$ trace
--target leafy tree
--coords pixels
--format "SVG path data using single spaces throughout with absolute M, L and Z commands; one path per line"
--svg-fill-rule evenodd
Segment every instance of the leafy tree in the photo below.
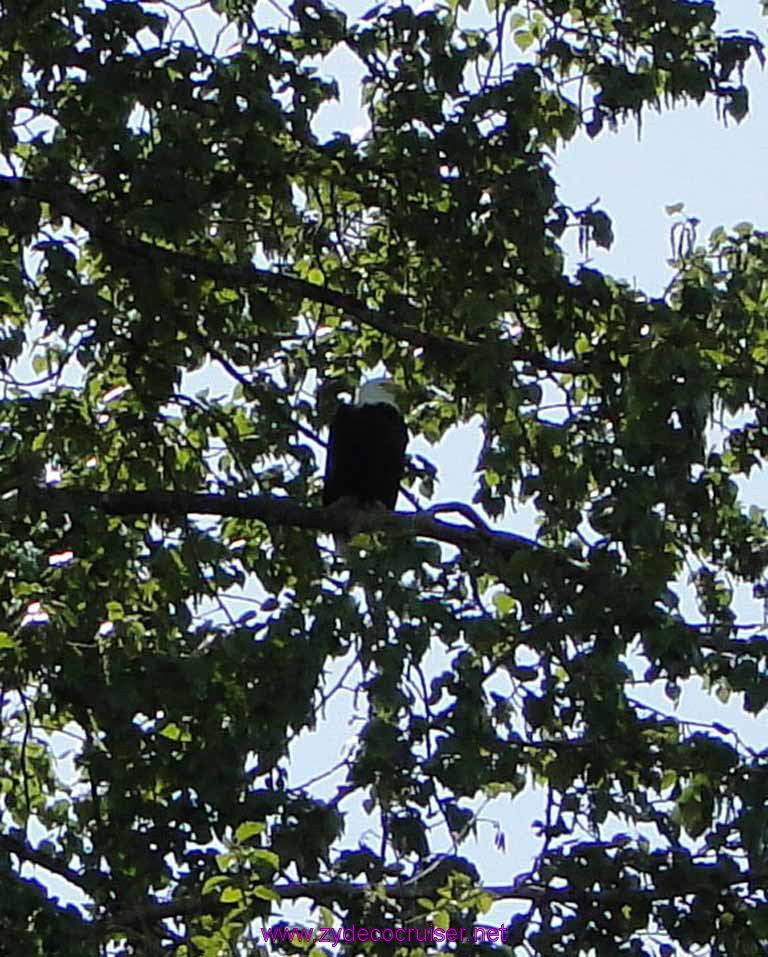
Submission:
M 717 35 L 713 3 L 681 0 L 573 0 L 380 6 L 356 20 L 319 0 L 296 0 L 287 16 L 247 0 L 214 0 L 205 11 L 169 2 L 7 1 L 1 5 L 0 369 L 2 794 L 0 950 L 27 955 L 251 953 L 289 900 L 314 904 L 309 923 L 471 930 L 495 899 L 515 904 L 504 939 L 457 949 L 546 954 L 763 954 L 768 930 L 768 764 L 722 723 L 696 727 L 674 716 L 673 702 L 690 677 L 759 715 L 768 701 L 768 639 L 733 612 L 734 589 L 745 582 L 762 594 L 768 535 L 763 511 L 745 507 L 737 485 L 768 453 L 768 236 L 745 225 L 696 247 L 681 220 L 673 286 L 654 300 L 589 267 L 566 274 L 561 239 L 577 229 L 583 246 L 611 244 L 611 219 L 597 206 L 575 211 L 560 201 L 547 159 L 583 129 L 592 137 L 686 102 L 713 101 L 723 120 L 747 114 L 744 66 L 763 51 L 754 35 Z M 474 500 L 448 515 L 430 506 L 431 468 L 413 460 L 411 516 L 319 508 L 319 442 L 339 397 L 382 364 L 402 386 L 411 434 L 437 442 L 450 426 L 479 417 L 483 439 Z M 538 855 L 504 887 L 488 887 L 473 860 L 481 800 L 537 787 L 545 798 Z M 355 745 L 327 780 L 301 782 L 290 747 L 354 687 Z M 322 133 L 323 109 L 339 95 L 333 73 L 345 59 L 361 71 L 368 133 Z M 534 505 L 540 524 L 536 541 L 489 524 L 520 502 Z M 326 532 L 358 531 L 348 566 L 333 557 Z M 699 611 L 684 616 L 675 591 L 692 568 Z M 638 701 L 639 684 L 665 689 L 671 714 Z M 350 808 L 362 806 L 376 837 L 349 836 Z M 89 903 L 77 908 L 47 889 L 54 875 Z M 394 953 L 398 942 L 349 942 L 348 952 Z

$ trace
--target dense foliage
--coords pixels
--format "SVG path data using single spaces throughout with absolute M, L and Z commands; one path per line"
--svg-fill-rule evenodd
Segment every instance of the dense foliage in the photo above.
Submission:
M 678 231 L 676 278 L 665 298 L 651 299 L 590 267 L 566 274 L 561 242 L 574 229 L 585 247 L 612 243 L 611 218 L 596 205 L 574 211 L 559 199 L 549 162 L 582 129 L 592 138 L 684 102 L 714 101 L 721 119 L 741 120 L 749 109 L 743 68 L 763 50 L 752 34 L 717 34 L 714 4 L 681 0 L 574 0 L 381 6 L 356 19 L 318 0 L 279 4 L 212 0 L 210 9 L 164 1 L 5 0 L 0 6 L 0 373 L 0 687 L 2 695 L 0 950 L 27 955 L 147 954 L 210 955 L 251 952 L 289 900 L 308 900 L 307 925 L 472 928 L 495 900 L 509 901 L 503 953 L 565 955 L 763 954 L 768 930 L 768 763 L 721 722 L 699 727 L 675 718 L 674 703 L 689 678 L 759 715 L 768 701 L 768 639 L 732 610 L 736 586 L 762 587 L 768 544 L 765 515 L 742 504 L 737 485 L 768 453 L 768 236 L 746 226 L 697 247 Z M 472 518 L 330 514 L 318 507 L 323 437 L 338 398 L 384 367 L 401 384 L 410 433 L 437 443 L 449 427 L 477 419 L 483 432 Z M 544 798 L 537 853 L 502 887 L 485 884 L 480 859 L 493 834 L 476 815 L 494 797 L 500 843 L 515 844 L 517 796 L 531 788 Z M 351 745 L 314 781 L 291 759 L 304 732 L 353 717 Z M 360 136 L 324 127 L 343 75 L 354 99 L 358 73 L 369 126 Z M 409 508 L 433 505 L 430 464 L 413 458 Z M 540 521 L 535 542 L 515 534 L 513 506 L 532 505 Z M 327 531 L 361 528 L 347 563 L 333 556 Z M 699 612 L 684 616 L 677 594 L 691 571 Z M 641 685 L 662 689 L 668 709 L 640 702 Z M 361 942 L 348 952 L 394 953 L 396 944 Z

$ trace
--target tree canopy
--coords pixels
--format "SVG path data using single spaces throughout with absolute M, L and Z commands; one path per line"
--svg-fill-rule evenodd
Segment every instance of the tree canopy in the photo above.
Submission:
M 682 220 L 670 289 L 656 299 L 587 265 L 589 249 L 612 244 L 610 209 L 569 207 L 558 194 L 551 161 L 580 132 L 594 139 L 657 110 L 708 102 L 723 122 L 748 114 L 744 69 L 763 49 L 750 32 L 718 34 L 714 3 L 682 0 L 545 0 L 379 5 L 357 18 L 319 0 L 278 3 L 212 0 L 209 7 L 160 1 L 8 0 L 0 6 L 0 375 L 0 685 L 1 719 L 0 947 L 26 956 L 251 954 L 291 901 L 307 902 L 307 926 L 467 929 L 482 925 L 493 902 L 509 902 L 505 941 L 448 943 L 456 952 L 558 955 L 763 955 L 768 931 L 768 762 L 724 722 L 686 723 L 673 707 L 689 679 L 757 716 L 768 703 L 764 622 L 740 620 L 733 605 L 738 588 L 763 596 L 768 525 L 739 489 L 768 453 L 768 235 L 745 224 L 696 245 Z M 483 434 L 472 502 L 440 503 L 431 464 L 413 456 L 401 513 L 319 507 L 323 440 L 338 399 L 384 368 L 400 385 L 410 434 L 437 444 L 450 427 L 474 421 Z M 497 844 L 516 842 L 515 802 L 531 788 L 543 797 L 537 852 L 501 885 L 488 883 L 480 859 L 494 832 L 480 820 L 485 800 L 499 806 Z M 338 715 L 352 716 L 350 747 L 308 781 L 292 759 L 297 742 Z M 328 131 L 323 120 L 341 92 L 363 96 L 367 126 Z M 356 940 L 347 953 L 418 954 L 442 945 Z M 334 556 L 327 532 L 356 532 L 348 560 Z M 525 503 L 538 517 L 536 536 L 521 535 L 513 510 Z M 568 271 L 562 247 L 577 231 L 586 263 Z M 644 690 L 659 691 L 668 708 L 648 705 Z M 697 602 L 679 600 L 689 580 Z

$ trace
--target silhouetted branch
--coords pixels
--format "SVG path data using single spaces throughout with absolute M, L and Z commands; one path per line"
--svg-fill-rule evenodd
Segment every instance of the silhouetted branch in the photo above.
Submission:
M 21 196 L 47 203 L 59 213 L 86 229 L 93 238 L 136 259 L 150 262 L 192 276 L 204 276 L 232 287 L 274 290 L 331 307 L 354 320 L 411 346 L 449 354 L 458 359 L 467 359 L 478 348 L 477 344 L 416 329 L 367 306 L 355 296 L 284 273 L 258 268 L 249 263 L 236 264 L 217 261 L 160 246 L 132 236 L 110 223 L 108 213 L 79 190 L 67 184 L 43 184 L 29 178 L 0 176 L 0 194 Z M 514 343 L 500 340 L 497 349 L 505 348 L 503 362 L 524 361 L 543 371 L 559 374 L 575 374 L 585 371 L 584 362 L 577 360 L 555 360 L 545 355 L 518 348 Z
M 157 490 L 152 491 L 109 492 L 45 486 L 25 491 L 45 503 L 47 499 L 59 509 L 93 507 L 108 514 L 124 516 L 153 514 L 167 518 L 185 518 L 191 515 L 212 515 L 258 521 L 271 528 L 291 527 L 347 537 L 363 533 L 384 532 L 398 537 L 431 539 L 454 547 L 489 564 L 520 555 L 543 558 L 549 568 L 583 587 L 588 587 L 593 573 L 588 563 L 578 561 L 561 552 L 516 533 L 492 530 L 471 507 L 457 502 L 438 504 L 421 511 L 391 512 L 383 508 L 359 509 L 342 500 L 326 508 L 305 505 L 290 498 L 264 495 L 241 497 L 220 494 Z M 700 624 L 677 623 L 694 632 L 699 646 L 719 653 L 764 655 L 768 646 L 764 638 L 734 638 L 717 628 L 707 635 Z M 458 512 L 474 523 L 474 527 L 444 521 L 435 516 L 446 511 Z M 3 486 L 3 491 L 19 487 L 19 477 Z M 496 564 L 492 570 L 503 580 L 503 564 Z M 616 588 L 623 587 L 622 575 L 616 574 Z M 658 610 L 652 613 L 659 620 L 668 617 Z
M 694 866 L 686 883 L 682 881 L 673 888 L 624 888 L 592 889 L 568 887 L 549 887 L 526 875 L 519 880 L 507 885 L 482 885 L 477 889 L 499 901 L 504 900 L 528 901 L 538 906 L 560 905 L 578 907 L 607 909 L 618 906 L 625 907 L 648 906 L 654 903 L 686 898 L 704 892 L 712 893 L 714 888 L 732 891 L 740 885 L 749 885 L 750 892 L 768 887 L 768 874 L 716 875 L 716 865 L 702 863 Z M 270 891 L 284 901 L 306 899 L 320 904 L 332 902 L 342 906 L 368 894 L 384 894 L 392 900 L 409 901 L 425 896 L 425 885 L 417 880 L 412 883 L 364 884 L 332 880 L 304 882 L 270 886 Z M 151 902 L 131 908 L 114 915 L 110 923 L 128 928 L 138 922 L 188 917 L 218 909 L 222 906 L 217 901 L 203 898 L 189 898 L 170 902 Z
M 515 532 L 492 531 L 489 527 L 470 527 L 444 521 L 435 517 L 436 506 L 421 512 L 390 512 L 383 509 L 359 509 L 341 502 L 325 508 L 306 506 L 286 497 L 255 495 L 245 497 L 178 491 L 101 492 L 83 489 L 46 487 L 34 493 L 44 500 L 50 496 L 58 508 L 91 506 L 113 515 L 153 514 L 169 518 L 193 515 L 215 515 L 260 521 L 269 527 L 289 526 L 331 534 L 345 535 L 383 531 L 407 537 L 424 537 L 455 546 L 461 550 L 480 554 L 491 553 L 503 558 L 518 554 L 535 552 L 553 559 L 575 578 L 582 579 L 588 573 L 588 568 Z M 473 512 L 467 505 L 458 510 L 457 503 L 449 503 L 448 510 Z
M 0 834 L 0 848 L 7 853 L 15 854 L 21 861 L 36 865 L 64 879 L 88 893 L 87 883 L 81 873 L 74 870 L 53 854 L 33 848 L 20 838 L 6 834 Z

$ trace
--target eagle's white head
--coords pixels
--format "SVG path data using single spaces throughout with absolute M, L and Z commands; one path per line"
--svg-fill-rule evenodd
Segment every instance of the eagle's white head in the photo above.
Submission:
M 386 404 L 398 409 L 397 397 L 398 387 L 393 380 L 383 377 L 370 380 L 359 387 L 356 392 L 354 405 L 358 406 L 374 404 Z

